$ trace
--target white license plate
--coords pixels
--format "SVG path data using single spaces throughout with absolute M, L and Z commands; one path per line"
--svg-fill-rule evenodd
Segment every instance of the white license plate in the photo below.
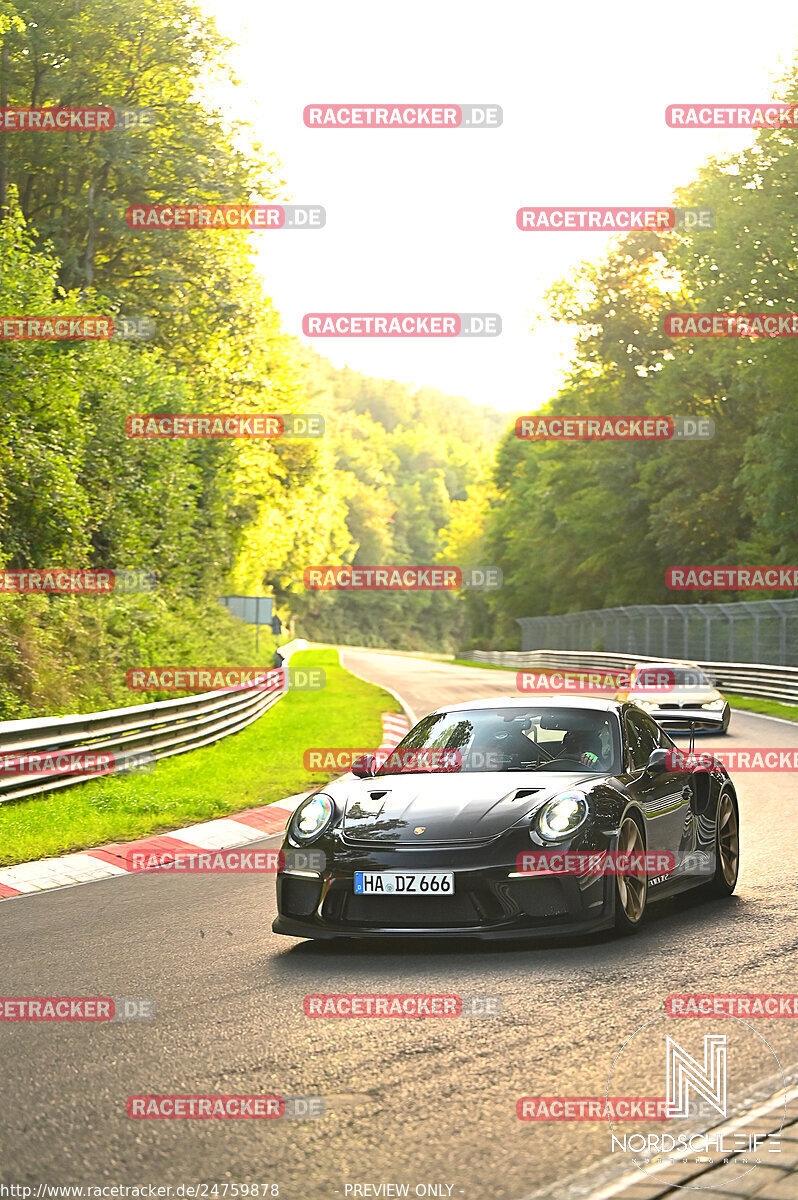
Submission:
M 454 873 L 404 872 L 354 872 L 354 890 L 356 894 L 369 895 L 403 894 L 433 896 L 454 894 Z

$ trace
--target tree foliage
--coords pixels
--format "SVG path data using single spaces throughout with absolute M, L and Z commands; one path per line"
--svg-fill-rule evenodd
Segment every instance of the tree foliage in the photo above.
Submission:
M 509 432 L 498 451 L 493 504 L 484 521 L 488 553 L 504 570 L 505 586 L 492 602 L 500 640 L 518 637 L 514 617 L 631 604 L 752 598 L 718 593 L 674 594 L 665 587 L 666 567 L 677 564 L 794 563 L 798 541 L 798 434 L 795 341 L 784 338 L 669 339 L 663 332 L 667 312 L 798 312 L 798 130 L 761 130 L 751 148 L 726 160 L 711 160 L 675 202 L 714 210 L 715 229 L 703 232 L 669 231 L 632 234 L 615 243 L 600 262 L 587 264 L 551 289 L 549 300 L 554 318 L 575 325 L 580 339 L 571 372 L 559 394 L 539 407 L 541 414 L 710 416 L 715 422 L 715 438 L 704 442 L 522 442 Z M 785 82 L 784 98 L 794 103 L 798 90 L 796 73 Z
M 225 72 L 226 43 L 192 0 L 68 0 L 1 0 L 0 13 L 2 104 L 11 107 L 119 107 L 148 110 L 155 124 L 100 133 L 6 130 L 0 137 L 0 315 L 119 314 L 152 318 L 156 334 L 150 342 L 2 342 L 0 355 L 0 567 L 144 567 L 158 575 L 158 596 L 149 600 L 0 597 L 0 681 L 4 713 L 60 708 L 101 694 L 104 665 L 107 697 L 119 703 L 122 664 L 166 646 L 197 654 L 184 614 L 213 631 L 217 652 L 228 630 L 231 657 L 238 663 L 251 631 L 243 639 L 216 606 L 221 593 L 275 594 L 284 621 L 293 615 L 319 635 L 378 642 L 452 637 L 454 609 L 435 613 L 429 598 L 394 596 L 352 606 L 346 598 L 309 596 L 300 582 L 305 565 L 433 561 L 454 503 L 487 478 L 489 451 L 505 422 L 497 412 L 473 409 L 467 401 L 335 369 L 286 336 L 254 264 L 251 240 L 241 232 L 137 231 L 128 228 L 125 210 L 134 204 L 263 202 L 282 198 L 284 186 L 276 159 L 254 143 L 248 131 L 226 122 L 208 99 L 210 82 Z M 132 413 L 279 412 L 322 412 L 328 431 L 322 439 L 136 440 L 125 435 L 125 418 Z M 93 632 L 99 674 L 65 633 L 67 618 L 77 630 Z

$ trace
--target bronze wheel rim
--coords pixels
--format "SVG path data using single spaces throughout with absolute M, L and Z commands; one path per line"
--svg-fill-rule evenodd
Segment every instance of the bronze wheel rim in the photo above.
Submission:
M 726 885 L 733 886 L 737 877 L 739 858 L 739 835 L 737 818 L 733 802 L 726 792 L 721 797 L 719 804 L 718 819 L 718 847 L 720 858 L 720 865 Z
M 639 923 L 645 910 L 647 881 L 645 870 L 636 872 L 630 871 L 617 877 L 618 897 L 625 916 L 631 925 Z M 644 849 L 642 835 L 638 825 L 632 818 L 628 817 L 622 821 L 618 837 L 618 853 L 643 853 Z

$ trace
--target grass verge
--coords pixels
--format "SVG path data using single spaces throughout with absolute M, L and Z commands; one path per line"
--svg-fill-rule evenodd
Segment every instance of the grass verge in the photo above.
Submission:
M 6 865 L 58 855 L 114 841 L 127 841 L 266 804 L 311 788 L 331 777 L 329 773 L 309 772 L 303 768 L 303 751 L 311 747 L 379 746 L 382 736 L 381 713 L 400 711 L 397 701 L 387 691 L 356 678 L 340 666 L 337 650 L 316 648 L 292 655 L 291 666 L 324 668 L 327 685 L 320 691 L 292 691 L 244 731 L 208 747 L 160 761 L 152 774 L 102 778 L 41 799 L 34 798 L 0 805 L 0 864 Z
M 490 664 L 462 658 L 454 658 L 448 661 L 450 665 L 460 665 L 468 667 L 474 667 L 489 670 L 501 670 L 516 673 L 513 668 L 506 667 L 496 664 Z
M 746 697 L 723 692 L 733 709 L 737 709 L 798 722 L 798 705 L 791 705 L 769 700 L 752 697 Z

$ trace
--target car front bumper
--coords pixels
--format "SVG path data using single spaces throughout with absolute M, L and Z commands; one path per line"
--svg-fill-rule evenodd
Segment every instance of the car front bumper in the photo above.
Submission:
M 277 875 L 278 916 L 273 923 L 273 932 L 301 938 L 469 937 L 487 939 L 574 935 L 612 926 L 614 919 L 615 890 L 609 876 L 584 878 L 554 874 L 518 876 L 515 863 L 464 867 L 442 859 L 431 863 L 427 854 L 420 862 L 417 855 L 381 855 L 378 863 L 371 854 L 363 862 L 334 867 L 314 878 L 286 871 Z M 451 896 L 356 895 L 354 891 L 354 870 L 412 871 L 454 871 L 456 892 Z
M 646 713 L 664 728 L 676 732 L 688 732 L 688 723 L 692 724 L 697 731 L 706 732 L 717 732 L 728 726 L 730 711 L 728 703 L 723 709 L 707 710 L 665 704 L 654 709 L 646 708 Z

